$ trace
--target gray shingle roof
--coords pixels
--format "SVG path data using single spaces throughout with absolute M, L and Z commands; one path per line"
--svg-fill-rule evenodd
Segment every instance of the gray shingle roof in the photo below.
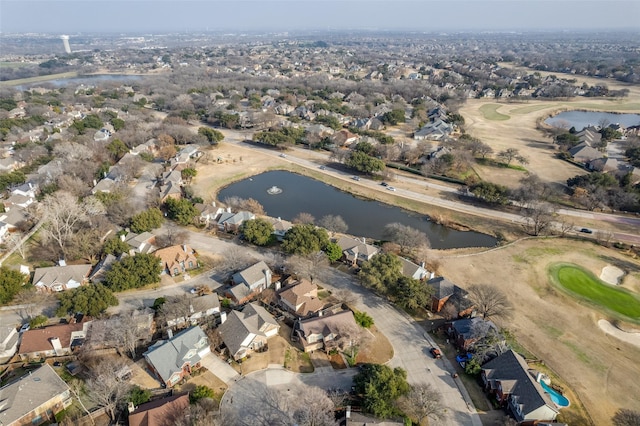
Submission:
M 454 294 L 454 289 L 456 285 L 443 277 L 435 277 L 427 281 L 427 284 L 434 289 L 433 297 L 439 300 L 441 300 Z
M 18 420 L 29 413 L 57 396 L 69 391 L 69 387 L 66 384 L 56 373 L 51 366 L 45 363 L 43 366 L 0 388 L 0 424 L 7 425 Z
M 510 350 L 486 363 L 482 368 L 488 381 L 499 381 L 504 382 L 510 386 L 510 394 L 517 396 L 517 403 L 521 406 L 521 410 L 524 416 L 542 406 L 546 405 L 552 409 L 558 411 L 548 395 L 528 371 L 529 368 L 525 360 L 518 354 L 512 350 Z
M 270 269 L 264 261 L 261 261 L 233 275 L 232 280 L 236 283 L 243 283 L 249 287 L 261 280 L 265 278 L 265 271 L 270 271 Z M 267 285 L 271 284 L 268 282 L 264 284 Z
M 265 309 L 260 306 L 253 304 L 247 304 L 241 312 L 237 311 L 231 311 L 226 321 L 220 325 L 219 330 L 223 341 L 233 356 L 242 348 L 242 344 L 249 335 L 253 334 L 265 336 L 264 329 L 270 326 L 280 327 L 275 320 Z
M 184 363 L 188 361 L 192 366 L 200 361 L 200 357 L 196 353 L 209 344 L 206 335 L 200 327 L 195 326 L 187 329 L 177 334 L 172 338 L 163 342 L 159 342 L 144 353 L 145 358 L 150 362 L 164 381 L 168 381 L 174 373 L 182 370 Z M 185 357 L 190 350 L 195 350 L 196 354 L 186 360 Z M 205 345 L 197 345 L 204 340 Z

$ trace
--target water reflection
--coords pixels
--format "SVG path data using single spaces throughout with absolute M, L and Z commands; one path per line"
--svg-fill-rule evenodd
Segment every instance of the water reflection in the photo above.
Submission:
M 398 222 L 421 230 L 428 235 L 433 248 L 487 247 L 496 245 L 496 238 L 482 233 L 459 231 L 431 222 L 427 216 L 417 214 L 373 200 L 364 200 L 319 181 L 307 177 L 284 171 L 271 171 L 237 182 L 223 189 L 218 195 L 219 200 L 234 196 L 255 199 L 262 205 L 269 216 L 290 220 L 302 212 L 310 213 L 317 219 L 327 215 L 340 215 L 349 227 L 348 233 L 381 240 L 384 226 L 390 223 Z M 274 186 L 282 189 L 282 193 L 276 197 L 270 196 L 266 190 Z

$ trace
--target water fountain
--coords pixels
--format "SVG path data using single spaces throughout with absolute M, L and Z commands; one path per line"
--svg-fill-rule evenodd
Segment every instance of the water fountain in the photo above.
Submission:
M 275 186 L 273 186 L 267 190 L 267 193 L 271 195 L 276 195 L 282 193 L 282 189 L 274 185 Z

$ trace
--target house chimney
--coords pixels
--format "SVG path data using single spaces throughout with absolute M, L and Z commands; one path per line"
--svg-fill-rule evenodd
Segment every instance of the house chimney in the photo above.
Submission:
M 67 266 L 66 263 L 67 262 L 63 259 L 59 259 L 58 263 L 60 267 L 61 266 Z
M 172 339 L 173 337 L 173 332 L 171 328 L 170 327 L 167 331 L 168 337 L 168 339 Z
M 126 234 L 121 234 L 120 236 L 120 240 L 123 241 L 125 241 L 126 236 L 124 235 Z
M 134 411 L 135 411 L 135 407 L 133 403 L 134 402 L 129 402 L 128 405 L 128 412 L 131 413 Z
M 435 276 L 435 272 L 431 272 L 430 275 L 429 279 L 433 279 Z
M 188 245 L 184 244 L 182 246 L 184 252 L 187 253 L 187 246 Z
M 424 268 L 425 267 L 425 263 L 423 260 L 420 264 L 420 267 Z
M 350 419 L 351 417 L 351 407 L 349 404 L 346 409 L 346 419 Z
M 61 340 L 57 337 L 52 337 L 50 340 L 50 342 L 53 348 L 56 353 L 56 355 L 59 355 L 59 352 L 62 351 L 62 347 L 60 341 Z
M 279 291 L 281 287 L 281 283 L 280 281 L 276 281 L 275 284 L 275 291 Z
M 222 324 L 226 321 L 227 317 L 226 311 L 225 313 L 224 311 L 220 313 L 220 317 L 221 323 Z

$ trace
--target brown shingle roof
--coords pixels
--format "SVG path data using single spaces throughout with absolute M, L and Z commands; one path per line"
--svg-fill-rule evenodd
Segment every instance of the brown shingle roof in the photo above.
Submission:
M 84 323 L 76 323 L 70 324 L 54 325 L 40 329 L 28 330 L 23 333 L 18 354 L 27 354 L 36 352 L 52 350 L 53 348 L 50 339 L 55 338 L 59 338 L 62 348 L 69 348 L 71 343 L 71 332 L 82 331 Z
M 188 394 L 185 393 L 165 398 L 140 405 L 136 410 L 129 415 L 129 426 L 162 426 L 167 424 L 173 419 L 177 420 L 180 416 L 189 406 L 189 401 Z

